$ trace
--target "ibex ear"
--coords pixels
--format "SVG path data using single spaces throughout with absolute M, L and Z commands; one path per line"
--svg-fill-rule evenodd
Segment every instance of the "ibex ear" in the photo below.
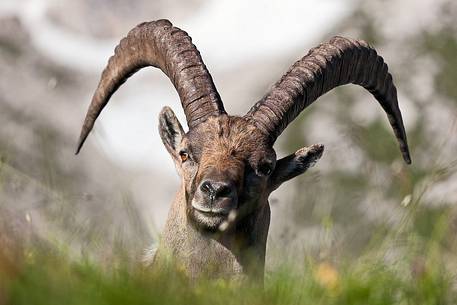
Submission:
M 166 106 L 162 110 L 159 115 L 159 131 L 162 141 L 166 148 L 173 158 L 178 158 L 179 153 L 177 150 L 179 149 L 179 145 L 185 133 L 180 123 L 176 117 L 172 109 Z
M 282 183 L 295 177 L 305 172 L 306 170 L 315 165 L 315 164 L 321 157 L 323 153 L 324 146 L 320 144 L 315 144 L 308 147 L 302 148 L 293 154 L 292 154 L 277 161 L 275 169 L 272 174 L 270 178 L 270 191 L 277 189 Z

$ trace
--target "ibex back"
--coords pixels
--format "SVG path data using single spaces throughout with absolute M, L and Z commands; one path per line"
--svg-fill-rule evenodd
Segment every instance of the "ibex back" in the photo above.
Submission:
M 159 20 L 138 25 L 120 42 L 103 73 L 86 116 L 77 149 L 78 153 L 94 124 L 96 119 L 112 95 L 127 78 L 143 67 L 152 66 L 159 68 L 169 77 L 178 92 L 186 116 L 189 132 L 185 132 L 171 109 L 165 107 L 160 114 L 159 130 L 163 143 L 170 154 L 181 177 L 181 185 L 171 209 L 153 265 L 157 268 L 166 265 L 169 256 L 193 278 L 203 274 L 215 277 L 232 278 L 246 276 L 263 278 L 266 244 L 270 220 L 269 195 L 284 182 L 304 172 L 322 156 L 323 145 L 314 145 L 304 148 L 278 161 L 272 144 L 293 119 L 320 96 L 335 87 L 350 83 L 358 84 L 371 92 L 386 112 L 406 162 L 410 163 L 407 140 L 397 99 L 396 89 L 383 59 L 363 41 L 337 37 L 313 49 L 305 56 L 292 65 L 288 71 L 258 103 L 244 116 L 232 116 L 227 114 L 210 75 L 190 37 L 183 31 L 175 27 L 168 20 Z

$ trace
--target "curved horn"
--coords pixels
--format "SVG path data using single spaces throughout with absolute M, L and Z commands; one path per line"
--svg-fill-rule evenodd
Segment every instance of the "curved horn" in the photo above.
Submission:
M 372 93 L 387 114 L 389 120 L 399 144 L 405 163 L 411 163 L 406 134 L 404 128 L 401 113 L 398 105 L 396 88 L 393 83 L 392 78 L 384 61 L 366 42 L 339 37 L 334 37 L 330 41 L 310 50 L 308 54 L 293 64 L 288 71 L 272 88 L 269 93 L 253 106 L 246 116 L 250 119 L 265 133 L 270 136 L 273 142 L 292 121 L 307 107 L 323 94 L 338 86 L 353 83 L 364 87 Z
M 99 83 L 87 112 L 76 151 L 78 153 L 91 130 L 98 116 L 107 103 L 114 92 L 133 74 L 143 67 L 152 66 L 159 68 L 169 77 L 177 91 L 184 109 L 189 128 L 193 127 L 211 115 L 217 115 L 225 112 L 222 102 L 213 82 L 212 78 L 203 62 L 199 52 L 191 40 L 187 33 L 175 27 L 167 20 L 159 20 L 151 22 L 143 23 L 132 29 L 116 48 L 114 54 L 109 60 L 107 66 L 103 72 Z

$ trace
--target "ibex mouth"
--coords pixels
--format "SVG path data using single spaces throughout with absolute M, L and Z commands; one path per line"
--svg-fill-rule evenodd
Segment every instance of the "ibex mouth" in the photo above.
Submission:
M 195 202 L 192 202 L 192 207 L 199 212 L 205 215 L 210 216 L 221 216 L 228 215 L 233 208 L 234 207 L 219 207 L 215 206 L 207 207 L 202 205 Z
M 205 230 L 213 231 L 217 231 L 224 222 L 227 222 L 231 215 L 236 211 L 238 206 L 236 198 L 222 198 L 214 201 L 210 200 L 199 202 L 201 201 L 193 200 L 191 204 L 192 208 L 191 216 L 197 226 Z

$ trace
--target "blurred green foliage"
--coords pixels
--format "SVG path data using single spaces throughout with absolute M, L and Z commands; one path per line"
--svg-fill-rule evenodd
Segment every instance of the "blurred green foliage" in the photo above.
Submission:
M 457 294 L 452 288 L 450 277 L 439 257 L 432 255 L 421 261 L 411 261 L 407 258 L 401 259 L 411 266 L 409 273 L 399 273 L 394 265 L 372 259 L 354 264 L 337 266 L 324 262 L 318 262 L 311 260 L 304 262 L 305 268 L 302 272 L 290 266 L 284 266 L 267 274 L 264 288 L 252 282 L 227 282 L 223 280 L 213 280 L 201 279 L 190 282 L 181 272 L 165 272 L 161 274 L 155 274 L 139 266 L 122 263 L 108 269 L 104 269 L 88 260 L 73 261 L 61 253 L 34 253 L 29 258 L 19 273 L 5 279 L 1 273 L 0 291 L 5 293 L 0 299 L 9 304 L 83 304 L 87 305 L 94 304 L 233 304 L 261 305 L 272 304 L 335 304 L 344 305 L 369 304 L 373 305 L 390 304 L 456 304 Z
M 429 33 L 427 32 L 423 34 L 422 46 L 422 52 L 434 55 L 440 68 L 438 74 L 435 79 L 435 85 L 439 92 L 448 96 L 453 101 L 457 104 L 457 88 L 456 84 L 457 76 L 457 56 L 456 58 L 457 50 L 457 40 L 455 36 L 455 30 L 447 27 L 435 33 Z

